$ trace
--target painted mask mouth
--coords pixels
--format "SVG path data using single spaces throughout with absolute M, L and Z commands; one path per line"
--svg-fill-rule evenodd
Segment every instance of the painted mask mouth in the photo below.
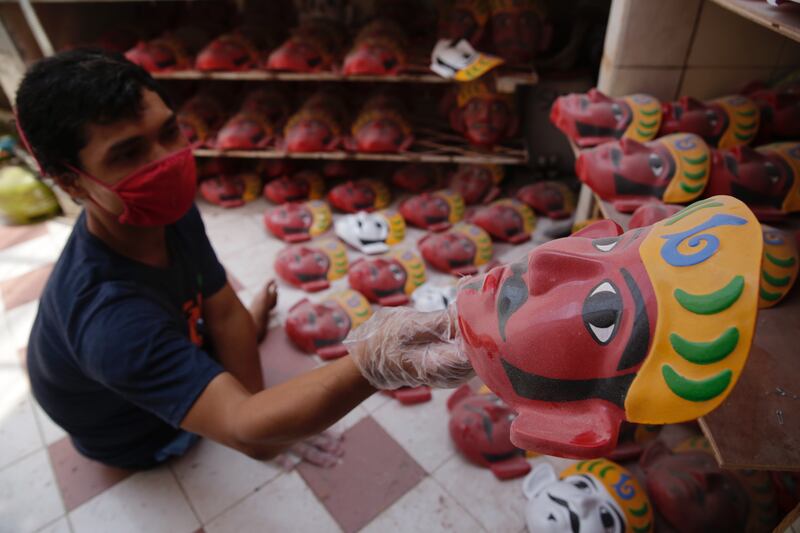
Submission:
M 594 125 L 576 121 L 575 123 L 577 132 L 579 137 L 604 137 L 621 138 L 624 132 L 624 127 L 619 129 L 611 127 Z
M 378 298 L 384 298 L 396 294 L 400 294 L 403 292 L 402 288 L 398 288 L 386 289 L 374 289 L 373 291 Z
M 436 224 L 444 222 L 448 221 L 447 220 L 447 216 L 443 215 L 429 215 L 424 217 L 427 224 Z
M 237 201 L 242 199 L 242 195 L 240 194 L 222 194 L 224 195 L 220 195 L 220 200 L 223 201 Z
M 379 239 L 381 238 L 374 239 L 358 238 L 359 242 L 364 246 L 374 244 L 381 244 L 385 243 L 385 239 Z
M 307 232 L 308 228 L 304 227 L 302 227 L 286 226 L 282 228 L 284 233 L 287 234 L 302 234 Z
M 296 278 L 303 283 L 325 279 L 325 274 L 313 273 L 314 274 L 302 273 L 295 273 Z
M 356 202 L 354 203 L 354 207 L 358 210 L 365 210 L 369 209 L 373 207 L 373 202 L 371 201 L 364 201 L 360 202 Z
M 342 338 L 335 338 L 331 339 L 313 339 L 313 343 L 316 348 L 322 348 L 337 345 L 341 343 Z
M 486 461 L 490 463 L 494 463 L 504 461 L 518 456 L 522 456 L 523 454 L 520 450 L 516 450 L 516 449 L 509 452 L 501 454 L 490 454 L 482 453 L 481 455 Z
M 452 268 L 459 268 L 471 265 L 473 260 L 469 259 L 451 259 L 449 260 L 448 261 L 448 265 Z

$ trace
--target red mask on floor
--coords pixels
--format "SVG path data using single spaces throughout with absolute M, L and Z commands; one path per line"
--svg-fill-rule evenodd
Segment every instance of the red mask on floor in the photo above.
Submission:
M 473 274 L 477 272 L 479 266 L 487 263 L 492 257 L 493 250 L 491 240 L 488 234 L 480 228 L 471 224 L 460 223 L 444 233 L 430 233 L 418 241 L 418 247 L 425 260 L 438 270 L 460 276 Z
M 361 180 L 349 181 L 338 185 L 332 188 L 328 194 L 328 198 L 331 205 L 340 210 L 347 213 L 355 213 L 359 211 L 373 211 L 377 209 L 381 209 L 388 206 L 390 199 L 388 190 L 383 183 L 375 180 L 363 179 Z
M 285 324 L 286 333 L 295 344 L 307 353 L 315 353 L 323 359 L 333 359 L 347 354 L 347 349 L 342 343 L 350 331 L 369 319 L 372 313 L 369 303 L 360 293 L 350 290 L 343 290 L 329 295 L 317 304 L 303 298 L 289 310 Z
M 528 206 L 516 199 L 505 198 L 496 201 L 489 205 L 478 208 L 469 218 L 470 222 L 482 228 L 495 239 L 513 244 L 519 244 L 530 239 L 535 226 L 535 217 L 532 211 Z
M 438 188 L 442 186 L 442 176 L 440 167 L 436 165 L 412 163 L 400 167 L 392 176 L 392 183 L 399 188 L 412 193 L 419 193 L 424 191 Z
M 500 194 L 500 189 L 496 186 L 504 177 L 503 167 L 492 165 L 464 164 L 459 166 L 451 180 L 450 187 L 462 196 L 466 205 L 471 205 L 490 202 Z
M 562 219 L 571 216 L 575 208 L 575 199 L 573 193 L 565 184 L 555 181 L 543 181 L 520 188 L 516 195 L 517 199 L 523 202 L 533 209 L 537 213 L 553 219 Z
M 468 385 L 463 385 L 452 394 L 448 400 L 448 409 L 450 413 L 449 429 L 450 435 L 459 452 L 472 463 L 490 469 L 500 479 L 510 479 L 524 475 L 530 471 L 530 465 L 525 459 L 524 452 L 513 445 L 510 440 L 510 426 L 516 415 L 502 400 L 492 393 L 475 393 L 470 390 Z
M 187 146 L 161 159 L 148 164 L 114 184 L 110 185 L 74 167 L 69 167 L 80 175 L 117 194 L 124 206 L 123 212 L 117 218 L 121 224 L 144 227 L 155 227 L 173 224 L 183 217 L 192 205 L 196 190 L 197 173 L 191 146 Z M 94 202 L 102 210 L 111 215 L 104 207 Z
M 392 258 L 377 257 L 360 259 L 352 264 L 349 270 L 348 279 L 351 287 L 364 295 L 372 302 L 387 306 L 405 305 L 410 300 L 404 291 L 408 277 L 408 273 L 400 262 Z
M 296 173 L 291 176 L 283 176 L 273 180 L 266 184 L 263 190 L 264 196 L 273 203 L 280 204 L 288 202 L 295 202 L 307 200 L 314 200 L 322 198 L 324 191 L 324 184 L 322 178 L 317 172 L 309 170 L 304 170 Z

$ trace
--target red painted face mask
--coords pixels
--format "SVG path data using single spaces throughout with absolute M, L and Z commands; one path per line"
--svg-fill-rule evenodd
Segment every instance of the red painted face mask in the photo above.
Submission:
M 117 218 L 121 224 L 144 227 L 153 227 L 173 224 L 183 216 L 191 207 L 196 190 L 197 172 L 191 146 L 187 146 L 161 159 L 143 166 L 114 185 L 110 185 L 74 167 L 70 168 L 84 177 L 117 194 L 124 206 L 124 210 Z M 101 204 L 93 202 L 102 210 L 110 214 Z

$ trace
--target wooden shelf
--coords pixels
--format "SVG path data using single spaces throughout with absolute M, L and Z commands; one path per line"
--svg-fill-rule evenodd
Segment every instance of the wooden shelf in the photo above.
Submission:
M 207 80 L 313 82 L 389 83 L 454 84 L 453 80 L 443 78 L 434 74 L 426 67 L 412 67 L 411 72 L 389 76 L 345 76 L 341 74 L 330 72 L 308 73 L 275 72 L 260 70 L 254 70 L 239 72 L 206 72 L 195 70 L 191 70 L 157 73 L 152 74 L 154 78 L 165 80 Z M 538 81 L 538 75 L 534 72 L 509 71 L 499 74 L 496 83 L 498 92 L 507 93 L 514 93 L 519 86 L 528 86 L 535 85 Z
M 218 157 L 272 159 L 337 160 L 437 163 L 516 165 L 525 165 L 528 161 L 528 153 L 523 141 L 516 139 L 495 147 L 493 151 L 483 151 L 470 145 L 465 139 L 458 134 L 448 130 L 439 122 L 419 118 L 412 129 L 416 139 L 408 151 L 399 153 L 359 153 L 342 150 L 322 152 L 290 153 L 284 150 L 273 148 L 257 150 L 222 150 L 210 148 L 200 148 L 193 150 L 196 157 Z
M 800 5 L 789 2 L 776 7 L 770 5 L 764 0 L 712 0 L 716 4 L 760 25 L 768 28 L 795 41 L 800 42 Z

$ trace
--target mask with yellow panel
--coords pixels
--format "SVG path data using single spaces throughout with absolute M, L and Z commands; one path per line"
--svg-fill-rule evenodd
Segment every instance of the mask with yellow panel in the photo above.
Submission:
M 479 377 L 520 414 L 512 428 L 512 441 L 521 448 L 559 456 L 585 458 L 608 455 L 616 445 L 621 421 L 659 425 L 695 419 L 715 409 L 733 389 L 749 353 L 757 312 L 762 246 L 761 227 L 745 205 L 734 198 L 720 196 L 701 201 L 654 225 L 623 233 L 613 221 L 600 221 L 570 236 L 541 245 L 516 262 L 494 268 L 482 276 L 463 280 L 457 296 L 458 321 L 464 349 Z

